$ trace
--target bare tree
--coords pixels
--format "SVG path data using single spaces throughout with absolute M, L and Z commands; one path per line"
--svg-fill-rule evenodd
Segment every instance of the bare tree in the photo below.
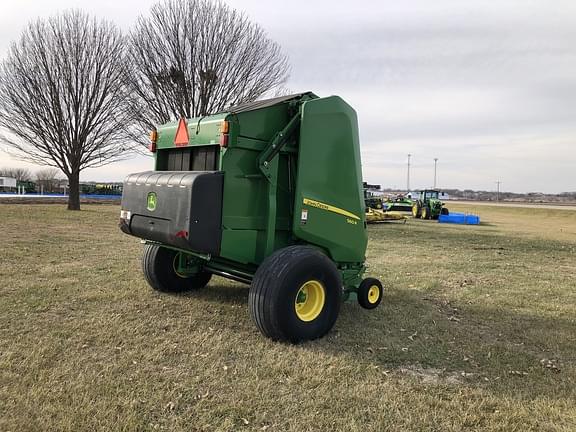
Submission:
M 20 182 L 26 182 L 32 180 L 32 175 L 29 169 L 25 168 L 0 168 L 0 176 L 13 178 Z
M 104 165 L 122 158 L 128 148 L 128 137 L 133 118 L 126 100 L 127 96 L 124 40 L 118 28 L 109 22 L 96 20 L 79 11 L 70 11 L 46 20 L 39 20 L 30 24 L 22 34 L 20 40 L 12 44 L 8 56 L 0 68 L 0 126 L 6 131 L 0 138 L 10 146 L 21 159 L 60 169 L 68 177 L 69 191 L 68 210 L 79 210 L 79 176 L 82 169 Z
M 168 0 L 154 4 L 148 17 L 140 17 L 129 38 L 131 65 L 133 69 L 130 74 L 133 93 L 137 98 L 135 111 L 139 112 L 139 125 L 147 130 L 157 124 L 183 117 L 196 117 L 220 111 L 231 105 L 255 100 L 262 95 L 280 88 L 286 81 L 289 71 L 287 58 L 282 52 L 278 44 L 269 39 L 262 28 L 249 20 L 246 16 L 218 1 L 204 0 Z
M 35 175 L 37 186 L 37 188 L 42 190 L 45 192 L 57 192 L 59 188 L 61 179 L 59 170 L 55 168 L 48 168 L 37 171 Z

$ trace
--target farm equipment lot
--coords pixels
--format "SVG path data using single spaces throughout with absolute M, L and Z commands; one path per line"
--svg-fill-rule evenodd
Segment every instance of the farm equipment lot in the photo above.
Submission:
M 3 242 L 0 279 L 0 431 L 160 430 L 181 431 L 320 431 L 445 430 L 559 431 L 576 429 L 576 283 L 574 272 L 576 249 L 576 211 L 562 210 L 450 205 L 450 210 L 475 212 L 484 223 L 478 226 L 448 226 L 431 221 L 411 220 L 407 223 L 369 226 L 368 274 L 381 279 L 387 289 L 381 307 L 368 312 L 354 302 L 344 303 L 334 330 L 321 340 L 294 346 L 272 342 L 261 335 L 252 323 L 247 308 L 248 286 L 215 277 L 205 290 L 182 295 L 158 294 L 148 287 L 140 271 L 141 243 L 118 230 L 119 205 L 85 205 L 82 212 L 68 212 L 60 205 L 3 205 L 0 209 Z

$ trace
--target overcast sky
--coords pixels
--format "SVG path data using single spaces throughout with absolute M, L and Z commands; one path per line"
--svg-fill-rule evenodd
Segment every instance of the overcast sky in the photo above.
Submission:
M 266 29 L 270 36 L 282 46 L 290 59 L 293 70 L 287 87 L 294 92 L 310 90 L 321 96 L 336 94 L 347 100 L 358 111 L 364 180 L 387 187 L 406 188 L 406 154 L 412 154 L 411 188 L 432 186 L 434 158 L 438 158 L 438 187 L 494 190 L 499 179 L 504 190 L 522 192 L 534 191 L 557 192 L 576 190 L 576 3 L 572 0 L 444 0 L 316 1 L 228 0 L 229 5 L 244 12 Z M 81 8 L 97 16 L 109 18 L 127 31 L 139 14 L 146 14 L 153 0 L 96 1 L 62 0 L 29 1 L 3 0 L 0 6 L 0 58 L 4 57 L 11 41 L 17 38 L 27 22 L 37 17 L 46 17 L 70 7 Z M 82 180 L 121 180 L 130 172 L 151 169 L 150 158 L 138 157 L 131 160 L 83 172 Z M 26 166 L 0 151 L 0 166 Z

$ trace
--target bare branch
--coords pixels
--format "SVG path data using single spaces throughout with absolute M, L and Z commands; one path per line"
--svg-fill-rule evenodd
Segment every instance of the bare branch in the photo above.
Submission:
M 0 168 L 0 177 L 8 177 L 16 179 L 18 181 L 22 181 L 24 182 L 32 180 L 32 175 L 29 169 L 25 168 Z
M 46 168 L 36 172 L 35 175 L 37 187 L 38 188 L 45 193 L 52 193 L 60 191 L 60 182 L 63 181 L 59 170 L 55 168 Z
M 286 82 L 289 72 L 288 60 L 277 43 L 270 40 L 262 28 L 237 11 L 230 8 L 220 1 L 200 0 L 167 0 L 154 4 L 148 17 L 140 17 L 129 37 L 131 71 L 129 77 L 139 124 L 144 130 L 148 130 L 155 125 L 183 117 L 196 117 L 220 111 L 231 105 L 252 101 L 268 93 L 272 93 Z
M 60 169 L 68 178 L 70 186 L 69 208 L 79 209 L 79 172 L 85 168 L 99 166 L 125 158 L 132 145 L 134 118 L 127 85 L 126 51 L 124 38 L 116 26 L 106 21 L 98 21 L 79 11 L 70 11 L 46 20 L 39 20 L 30 24 L 18 40 L 12 44 L 8 56 L 0 68 L 0 126 L 3 130 L 0 139 L 14 150 L 21 159 Z

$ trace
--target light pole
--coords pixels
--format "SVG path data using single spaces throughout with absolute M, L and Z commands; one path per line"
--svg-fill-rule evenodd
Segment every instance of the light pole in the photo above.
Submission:
M 497 202 L 499 202 L 499 198 L 500 188 L 501 181 L 496 181 L 497 189 Z
M 436 189 L 437 183 L 437 164 L 438 158 L 434 158 L 434 189 Z
M 410 159 L 412 155 L 410 154 L 408 154 L 407 165 L 407 192 L 410 192 Z

